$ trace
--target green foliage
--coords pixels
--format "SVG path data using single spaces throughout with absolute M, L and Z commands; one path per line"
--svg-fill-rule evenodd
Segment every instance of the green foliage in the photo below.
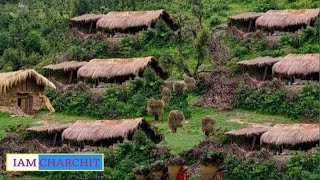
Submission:
M 292 100 L 288 100 L 288 92 L 283 89 L 278 89 L 262 88 L 255 90 L 246 85 L 242 84 L 238 87 L 236 95 L 236 100 L 235 107 L 251 110 L 256 110 L 259 112 L 271 114 L 280 114 L 295 118 L 303 118 L 301 117 L 309 118 L 313 118 L 318 116 L 319 101 L 319 95 L 320 87 L 318 83 L 314 83 L 310 82 L 303 87 L 298 93 L 298 97 Z
M 203 154 L 201 158 L 201 162 L 202 164 L 211 165 L 221 165 L 224 160 L 224 158 L 223 154 L 217 151 L 211 151 L 207 152 L 203 153 Z
M 191 117 L 191 111 L 189 109 L 189 104 L 187 99 L 189 95 L 185 94 L 175 93 L 177 94 L 173 94 L 170 100 L 166 105 L 165 103 L 165 112 L 169 112 L 173 110 L 177 110 L 182 111 L 182 112 L 187 120 L 189 118 Z

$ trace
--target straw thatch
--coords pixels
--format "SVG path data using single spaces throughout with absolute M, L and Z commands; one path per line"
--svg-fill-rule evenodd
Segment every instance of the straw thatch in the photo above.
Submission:
M 251 12 L 247 12 L 243 13 L 232 16 L 229 17 L 230 20 L 233 20 L 238 21 L 236 20 L 247 21 L 256 20 L 256 19 L 264 14 L 265 13 Z
M 271 128 L 268 126 L 253 126 L 249 127 L 237 130 L 232 130 L 225 133 L 232 136 L 242 136 L 247 137 L 260 136 L 264 133 L 268 131 Z
M 319 128 L 320 128 L 318 124 L 278 124 L 270 129 L 262 135 L 260 139 L 262 143 L 278 145 L 298 145 L 296 144 L 315 142 L 319 141 Z
M 28 128 L 27 130 L 32 132 L 43 133 L 50 133 L 48 134 L 56 133 L 60 133 L 72 125 L 70 124 L 46 124 L 48 125 L 37 126 Z
M 135 28 L 137 28 L 140 30 L 144 28 L 153 26 L 159 19 L 163 19 L 166 23 L 170 25 L 170 26 L 173 25 L 173 21 L 171 19 L 169 14 L 164 10 L 153 10 L 151 11 L 137 11 L 115 12 L 110 12 L 102 18 L 97 21 L 97 28 L 111 30 L 120 31 L 120 32 Z
M 70 20 L 73 22 L 86 22 L 84 23 L 95 22 L 97 21 L 106 15 L 102 14 L 83 14 L 83 15 L 71 18 Z
M 298 74 L 302 75 L 306 75 L 319 72 L 320 68 L 320 54 L 290 54 L 286 56 L 282 59 L 282 60 L 274 64 L 272 69 L 273 73 L 285 74 L 290 75 Z
M 44 67 L 42 68 L 49 70 L 58 71 L 56 70 L 71 71 L 77 70 L 88 63 L 89 62 L 83 61 L 80 62 L 76 61 L 64 61 L 66 62 L 62 62 L 57 64 L 51 64 Z
M 265 66 L 272 65 L 281 60 L 281 58 L 279 57 L 275 58 L 268 56 L 264 57 L 258 57 L 251 60 L 244 60 L 236 63 L 244 66 L 258 66 L 260 67 Z
M 78 121 L 62 132 L 62 138 L 64 139 L 78 141 L 94 141 L 94 142 L 103 140 L 108 139 L 115 139 L 119 138 L 128 139 L 129 135 L 132 135 L 134 131 L 138 129 L 144 125 L 151 126 L 142 118 L 135 118 L 137 119 L 109 120 L 84 121 Z
M 261 16 L 256 20 L 256 25 L 258 28 L 267 29 L 282 29 L 287 27 L 300 26 L 308 26 L 312 25 L 319 16 L 320 12 L 320 9 L 301 9 L 299 10 L 270 10 Z
M 37 84 L 37 85 L 46 86 L 56 89 L 55 85 L 46 78 L 32 69 L 27 69 L 29 70 L 21 70 L 12 72 L 0 73 L 0 94 L 6 94 L 9 90 L 11 87 L 28 80 L 26 79 L 30 78 L 34 79 Z
M 134 58 L 122 59 L 94 59 L 82 67 L 78 70 L 78 77 L 97 79 L 98 78 L 108 78 L 106 79 L 113 78 L 123 76 L 130 76 L 132 75 L 137 76 L 142 72 L 148 67 L 155 69 L 155 70 L 161 77 L 164 72 L 158 61 L 153 57 L 149 56 L 151 57 Z

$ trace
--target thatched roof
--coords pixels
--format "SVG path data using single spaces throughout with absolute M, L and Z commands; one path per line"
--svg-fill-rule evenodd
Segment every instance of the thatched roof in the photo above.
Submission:
M 59 70 L 70 71 L 77 70 L 81 67 L 87 64 L 89 62 L 83 61 L 80 62 L 76 61 L 64 61 L 66 62 L 62 62 L 57 64 L 50 64 L 42 68 L 55 71 Z
M 270 129 L 265 133 L 261 136 L 260 141 L 261 139 L 261 143 L 280 145 L 286 144 L 289 145 L 294 145 L 303 143 L 314 142 L 319 141 L 319 130 L 320 126 L 317 124 L 278 124 Z
M 70 21 L 77 22 L 84 22 L 86 23 L 91 22 L 95 22 L 99 20 L 100 19 L 106 15 L 103 14 L 83 14 L 83 15 L 71 18 Z
M 153 68 L 156 68 L 162 72 L 163 72 L 163 70 L 159 63 L 155 58 L 150 56 L 150 57 L 135 58 L 121 59 L 94 59 L 89 62 L 89 63 L 82 67 L 78 70 L 78 77 L 89 78 L 95 79 L 98 78 L 113 78 L 115 77 L 132 75 L 138 76 L 140 72 L 141 72 L 146 68 L 149 66 Z
M 272 65 L 281 60 L 281 58 L 279 57 L 275 58 L 267 56 L 265 57 L 258 57 L 254 59 L 250 60 L 244 60 L 237 63 L 238 64 L 246 66 L 257 66 L 261 67 L 263 66 Z
M 320 54 L 290 54 L 286 56 L 282 59 L 282 60 L 274 64 L 272 69 L 274 74 L 275 73 L 284 74 L 290 75 L 299 74 L 305 75 L 319 72 L 320 68 Z
M 46 124 L 48 125 L 37 126 L 28 128 L 27 130 L 33 132 L 37 132 L 37 133 L 41 132 L 41 133 L 45 132 L 50 134 L 53 133 L 60 133 L 64 130 L 71 126 L 71 124 Z
M 246 21 L 255 20 L 259 17 L 265 13 L 251 12 L 246 12 L 244 13 L 243 13 L 232 16 L 229 17 L 230 20 L 234 20 L 238 21 L 236 20 Z
M 253 126 L 249 127 L 237 130 L 232 130 L 225 133 L 232 136 L 243 136 L 247 137 L 260 136 L 264 133 L 268 131 L 271 128 L 268 126 Z
M 56 88 L 55 85 L 46 78 L 32 69 L 27 69 L 29 70 L 21 70 L 12 72 L 0 73 L 0 94 L 6 94 L 9 90 L 12 87 L 20 83 L 25 81 L 29 78 L 31 78 L 35 80 L 38 85 L 44 86 L 48 86 L 55 89 Z
M 78 141 L 98 141 L 106 139 L 110 139 L 119 138 L 127 139 L 129 135 L 139 128 L 144 124 L 150 126 L 143 118 L 135 118 L 137 119 L 109 120 L 84 121 L 78 121 L 62 132 L 62 138 L 64 139 Z
M 162 19 L 168 23 L 169 24 L 173 24 L 169 14 L 164 10 L 152 10 L 150 11 L 136 11 L 114 12 L 110 12 L 102 18 L 97 21 L 97 28 L 112 30 L 123 31 L 127 29 L 141 27 L 150 27 L 160 19 Z
M 256 21 L 257 28 L 258 27 L 267 28 L 271 28 L 282 29 L 289 26 L 299 26 L 303 25 L 306 26 L 310 25 L 318 18 L 320 13 L 320 9 L 301 9 L 299 10 L 271 10 L 267 11 L 264 15 L 260 16 Z

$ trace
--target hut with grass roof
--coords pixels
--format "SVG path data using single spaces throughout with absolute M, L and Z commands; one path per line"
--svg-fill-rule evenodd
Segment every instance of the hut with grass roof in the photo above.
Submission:
M 320 14 L 320 9 L 318 8 L 316 9 L 307 9 L 291 10 L 293 9 L 287 10 L 270 10 L 268 11 L 264 14 L 259 17 L 256 21 L 256 25 L 257 29 L 260 29 L 264 31 L 274 32 L 276 31 L 293 32 L 303 28 L 305 28 L 309 26 L 314 26 L 314 25 Z
M 281 151 L 284 149 L 294 149 L 307 150 L 318 145 L 320 138 L 319 130 L 320 128 L 319 124 L 277 124 L 262 135 L 260 139 L 262 144 L 266 144 L 268 148 L 272 147 L 276 147 Z
M 105 15 L 103 14 L 83 14 L 83 15 L 71 18 L 70 20 L 73 28 L 76 28 L 81 31 L 87 33 L 95 33 L 96 31 L 96 25 L 97 21 L 103 17 Z
M 61 82 L 61 81 L 65 84 L 69 84 L 77 82 L 77 73 L 78 69 L 87 64 L 89 62 L 83 61 L 80 62 L 76 61 L 66 61 L 64 62 L 63 62 L 55 64 L 50 64 L 46 66 L 42 67 L 47 71 L 49 78 L 53 78 Z
M 162 137 L 153 126 L 152 126 L 143 118 L 138 118 L 134 119 L 107 120 L 83 121 L 78 121 L 73 124 L 62 132 L 62 138 L 64 141 L 75 142 L 80 142 L 84 144 L 108 146 L 118 142 L 122 142 L 124 140 L 131 140 L 135 131 L 140 130 L 144 131 L 150 139 L 159 142 L 162 138 Z
M 21 108 L 23 112 L 27 114 L 31 114 L 40 109 L 46 107 L 51 111 L 55 111 L 51 104 L 48 98 L 43 93 L 46 87 L 56 88 L 55 85 L 46 78 L 32 69 L 27 70 L 22 70 L 11 72 L 0 73 L 0 106 L 9 107 L 17 107 Z
M 229 17 L 229 21 L 228 26 L 231 27 L 235 27 L 238 29 L 243 31 L 244 32 L 251 32 L 256 30 L 255 25 L 257 17 L 258 18 L 265 13 L 251 12 L 246 12 L 244 13 L 243 13 L 232 16 Z
M 237 63 L 238 64 L 241 66 L 242 70 L 243 73 L 247 73 L 250 76 L 258 80 L 263 80 L 261 81 L 273 79 L 272 78 L 272 66 L 277 62 L 281 60 L 281 57 L 274 58 L 272 57 L 267 56 L 265 57 L 258 57 L 251 60 L 244 60 Z
M 298 79 L 307 80 L 315 80 L 319 81 L 320 61 L 320 54 L 289 54 L 283 58 L 278 62 L 274 64 L 272 68 L 273 74 L 281 79 L 283 77 L 288 78 L 294 81 Z
M 175 29 L 176 26 L 168 13 L 164 10 L 152 10 L 148 11 L 136 11 L 114 12 L 110 12 L 102 18 L 97 21 L 97 29 L 104 31 L 113 33 L 117 32 L 122 33 L 136 33 L 143 30 L 154 27 L 157 21 L 162 20 L 167 24 L 170 28 Z
M 37 139 L 41 138 L 47 140 L 53 137 L 53 142 L 52 146 L 54 146 L 58 144 L 61 144 L 61 135 L 64 130 L 71 126 L 71 124 L 46 124 L 44 125 L 31 127 L 27 129 L 28 131 L 32 133 L 33 138 L 36 137 Z
M 120 59 L 94 59 L 79 69 L 77 73 L 80 79 L 89 80 L 94 80 L 97 86 L 101 82 L 123 82 L 129 79 L 134 78 L 138 76 L 142 76 L 145 69 L 150 68 L 154 70 L 159 76 L 163 78 L 167 77 L 167 74 L 163 68 L 160 64 L 158 60 L 151 56 L 149 57 L 134 58 Z
M 270 126 L 256 125 L 254 126 L 253 126 L 241 129 L 233 130 L 226 132 L 227 135 L 231 137 L 231 141 L 241 145 L 242 146 L 247 149 L 251 150 L 251 151 L 260 147 L 260 138 L 262 134 L 266 132 L 271 128 Z

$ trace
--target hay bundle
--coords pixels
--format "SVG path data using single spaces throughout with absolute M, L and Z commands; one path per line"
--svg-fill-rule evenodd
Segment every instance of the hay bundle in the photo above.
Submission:
M 164 112 L 164 102 L 161 100 L 156 100 L 153 98 L 151 98 L 148 103 L 148 107 L 147 109 L 149 114 L 154 116 L 155 118 L 155 120 L 159 120 L 159 116 L 161 116 Z
M 190 91 L 190 90 L 194 90 L 196 87 L 196 80 L 192 77 L 186 77 L 184 81 L 186 85 L 186 89 Z
M 168 124 L 170 128 L 173 133 L 176 133 L 176 131 L 178 127 L 182 127 L 182 121 L 186 120 L 185 119 L 185 118 L 182 112 L 178 110 L 174 110 L 170 112 L 168 120 Z
M 161 96 L 162 94 L 162 101 L 166 102 L 166 103 L 170 101 L 171 97 L 171 90 L 169 88 L 165 87 L 162 89 Z
M 201 126 L 201 130 L 202 130 L 208 138 L 209 134 L 213 132 L 214 130 L 214 126 L 215 122 L 214 118 L 209 116 L 206 116 L 202 118 Z
M 173 90 L 174 92 L 183 94 L 185 92 L 186 88 L 186 83 L 183 81 L 175 81 L 173 84 Z

